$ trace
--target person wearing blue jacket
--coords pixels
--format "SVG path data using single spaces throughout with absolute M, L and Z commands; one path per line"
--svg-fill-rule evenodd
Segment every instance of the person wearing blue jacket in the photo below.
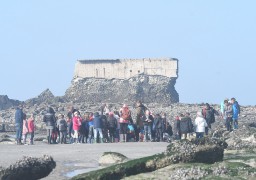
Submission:
M 16 133 L 16 137 L 17 145 L 21 145 L 22 144 L 21 142 L 23 127 L 23 118 L 24 114 L 22 110 L 22 105 L 21 105 L 17 107 L 15 114 L 15 123 Z
M 235 98 L 231 98 L 231 100 L 233 112 L 232 121 L 233 119 L 233 127 L 234 129 L 238 129 L 238 119 L 240 112 L 240 107 L 238 103 Z
M 94 134 L 95 144 L 97 141 L 97 134 L 99 133 L 100 138 L 100 142 L 103 143 L 103 135 L 102 130 L 103 126 L 103 122 L 102 118 L 98 112 L 96 112 L 95 111 L 93 120 L 94 130 Z

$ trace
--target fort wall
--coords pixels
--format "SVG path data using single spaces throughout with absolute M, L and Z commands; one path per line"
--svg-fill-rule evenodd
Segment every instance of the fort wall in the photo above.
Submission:
M 134 76 L 141 74 L 152 75 L 160 75 L 168 77 L 178 77 L 178 60 L 173 58 L 145 58 L 141 59 L 102 59 L 80 60 L 76 61 L 74 76 L 84 78 L 89 77 L 110 79 L 114 78 L 119 79 L 127 79 Z

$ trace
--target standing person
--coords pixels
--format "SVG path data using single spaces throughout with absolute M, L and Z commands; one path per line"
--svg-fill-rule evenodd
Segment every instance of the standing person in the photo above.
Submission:
M 224 115 L 224 121 L 225 119 L 227 131 L 230 131 L 231 133 L 232 129 L 231 124 L 233 112 L 232 104 L 231 104 L 226 100 L 225 100 Z
M 224 99 L 221 103 L 220 106 L 221 115 L 224 116 L 225 100 L 226 102 L 226 100 L 229 101 L 229 98 Z
M 60 143 L 63 144 L 63 143 L 66 144 L 67 132 L 67 126 L 68 128 L 66 120 L 65 121 L 64 116 L 63 114 L 59 114 L 58 117 L 59 118 L 57 122 L 57 128 L 59 129 L 60 135 Z
M 23 138 L 23 143 L 25 146 L 27 137 L 28 131 L 28 125 L 26 117 L 26 115 L 27 114 L 23 113 L 23 128 L 22 132 Z
M 203 138 L 205 130 L 207 126 L 207 122 L 206 121 L 203 117 L 202 112 L 197 112 L 197 116 L 195 120 L 195 124 L 196 138 Z
M 163 127 L 162 132 L 165 133 L 163 132 L 167 131 L 167 125 L 168 127 L 167 123 L 168 125 L 167 119 L 167 115 L 164 111 L 163 113 L 162 111 L 161 116 L 163 124 Z M 162 135 L 163 137 L 163 134 Z
M 99 113 L 97 112 L 95 112 L 94 115 L 93 123 L 94 125 L 94 140 L 96 144 L 97 142 L 97 135 L 99 132 L 100 143 L 103 143 L 103 135 L 102 131 L 103 125 L 103 121 Z
M 47 123 L 46 124 L 47 136 L 48 144 L 52 144 L 52 137 L 53 131 L 55 127 L 56 123 L 55 113 L 52 107 L 48 107 L 46 110 L 46 113 L 43 118 L 43 122 Z
M 238 129 L 238 118 L 240 114 L 240 106 L 236 100 L 235 98 L 231 98 L 231 100 L 233 112 L 232 121 L 233 119 L 233 127 L 234 129 Z
M 108 128 L 110 141 L 111 143 L 115 142 L 115 135 L 117 127 L 117 120 L 114 116 L 114 113 L 113 112 L 109 112 L 109 115 L 107 121 L 108 119 Z
M 114 111 L 114 116 L 117 121 L 117 126 L 115 134 L 115 142 L 119 142 L 120 138 L 120 122 L 119 124 L 120 120 L 120 116 L 118 111 Z
M 211 125 L 215 120 L 214 113 L 212 109 L 208 103 L 207 102 L 202 110 L 202 113 L 204 118 L 206 121 L 208 126 L 206 128 L 205 133 L 207 136 L 210 128 L 211 130 Z
M 94 132 L 94 123 L 93 119 L 94 121 L 93 113 L 90 113 L 88 119 L 89 132 L 88 139 L 88 143 L 91 143 L 89 144 L 93 143 L 93 140 L 96 140 L 95 136 L 93 132 Z
M 85 118 L 83 118 L 81 124 L 79 132 L 80 134 L 79 139 L 79 143 L 83 143 L 87 142 L 86 134 L 88 133 L 87 130 L 87 119 Z
M 145 132 L 144 137 L 144 142 L 147 142 L 148 138 L 151 142 L 152 140 L 152 126 L 154 119 L 149 110 L 146 110 L 145 114 L 144 125 L 144 134 Z
M 33 145 L 34 143 L 34 135 L 35 129 L 34 118 L 33 113 L 28 120 L 27 122 L 28 124 L 28 132 L 30 135 L 30 145 Z
M 137 143 L 140 139 L 140 136 L 143 136 L 143 131 L 144 129 L 143 122 L 145 115 L 145 113 L 147 109 L 143 103 L 142 105 L 142 103 L 140 100 L 136 102 L 136 125 L 135 129 L 136 139 Z
M 22 105 L 19 105 L 16 110 L 15 115 L 15 121 L 16 135 L 16 139 L 17 145 L 21 145 L 22 144 L 21 141 L 22 136 L 23 122 L 23 116 Z
M 127 138 L 127 135 L 128 123 L 131 119 L 131 112 L 126 104 L 124 104 L 122 108 L 120 110 L 120 122 L 119 120 L 120 124 L 120 142 L 126 142 Z
M 80 126 L 81 128 L 82 118 L 80 117 L 80 113 L 77 111 L 74 112 L 73 122 L 72 120 L 73 124 L 74 136 L 74 143 L 78 143 L 79 134 Z
M 180 128 L 181 138 L 183 139 L 187 139 L 188 135 L 188 133 L 192 132 L 191 131 L 192 123 L 191 118 L 186 115 L 186 116 L 182 114 L 180 116 Z
M 175 116 L 174 125 L 174 133 L 173 131 L 176 140 L 180 140 L 181 139 L 180 124 L 180 117 L 179 116 Z M 180 114 L 180 116 L 183 116 L 183 114 Z
M 71 144 L 73 143 L 73 139 L 72 134 L 74 133 L 73 126 L 73 122 L 74 112 L 78 111 L 76 109 L 75 110 L 73 106 L 70 106 L 69 109 L 67 116 L 68 133 L 69 139 L 69 143 Z
M 163 140 L 163 128 L 164 130 L 163 126 L 164 126 L 163 120 L 160 115 L 161 114 L 156 114 L 155 118 L 154 119 L 153 128 L 155 132 L 155 141 L 159 141 L 162 142 Z
M 186 112 L 185 115 L 186 118 L 188 118 L 189 124 L 189 133 L 188 131 L 190 137 L 191 134 L 192 136 L 192 134 L 194 131 L 192 120 L 190 116 L 190 113 L 188 112 Z

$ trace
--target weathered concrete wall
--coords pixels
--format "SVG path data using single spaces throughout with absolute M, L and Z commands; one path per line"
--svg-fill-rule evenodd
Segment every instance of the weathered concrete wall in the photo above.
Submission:
M 87 60 L 78 60 L 75 67 L 75 78 L 78 77 L 84 78 L 89 77 L 100 78 L 113 79 L 111 78 L 120 79 L 127 79 L 131 77 L 135 76 L 139 74 L 154 75 L 159 75 L 169 77 L 169 78 L 174 77 L 178 77 L 178 60 L 170 58 L 144 58 L 142 59 L 119 59 L 113 60 L 115 59 Z

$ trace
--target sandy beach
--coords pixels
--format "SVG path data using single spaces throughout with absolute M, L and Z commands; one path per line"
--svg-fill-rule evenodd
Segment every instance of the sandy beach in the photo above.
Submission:
M 22 145 L 4 144 L 0 144 L 0 166 L 6 167 L 20 159 L 24 156 L 40 157 L 44 155 L 44 154 L 52 156 L 56 162 L 57 166 L 49 176 L 43 179 L 49 179 L 60 180 L 69 179 L 73 176 L 82 173 L 97 169 L 99 168 L 98 161 L 99 157 L 105 152 L 118 152 L 126 156 L 130 159 L 133 159 L 148 156 L 165 151 L 168 144 L 169 143 L 114 143 L 110 144 L 106 143 L 102 144 L 66 144 L 48 145 L 37 141 L 35 145 Z

